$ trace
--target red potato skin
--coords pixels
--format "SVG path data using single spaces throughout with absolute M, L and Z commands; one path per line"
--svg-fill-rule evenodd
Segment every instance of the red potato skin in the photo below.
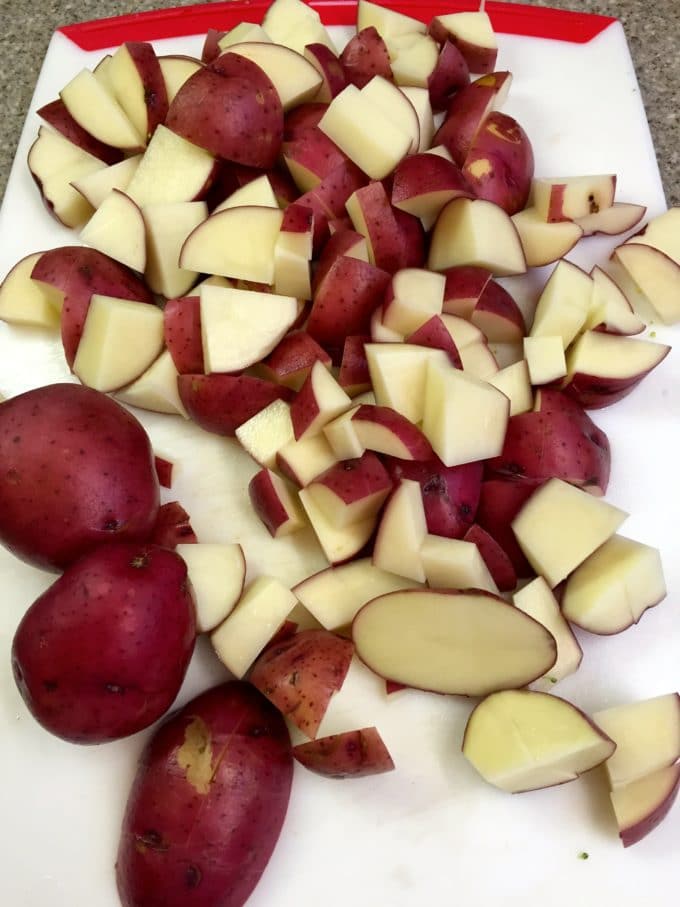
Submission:
M 324 485 L 330 490 L 343 502 L 348 505 L 361 498 L 371 495 L 382 494 L 384 500 L 392 489 L 393 481 L 377 455 L 371 451 L 366 451 L 361 457 L 341 461 L 335 464 L 315 478 L 311 484 Z
M 325 630 L 304 630 L 277 646 L 268 649 L 258 658 L 249 675 L 250 682 L 268 698 L 276 708 L 311 739 L 315 737 L 332 696 L 342 685 L 348 671 L 354 650 L 353 642 Z
M 303 134 L 292 141 L 283 143 L 281 149 L 284 161 L 288 167 L 290 163 L 296 163 L 310 172 L 318 179 L 317 185 L 337 167 L 348 162 L 348 158 L 340 148 L 317 127 L 309 127 Z
M 459 369 L 464 368 L 456 344 L 439 316 L 435 315 L 422 325 L 412 334 L 406 338 L 405 342 L 445 351 L 448 355 L 452 365 Z
M 674 804 L 680 791 L 680 765 L 675 765 L 674 770 L 675 779 L 672 786 L 663 800 L 654 810 L 634 825 L 619 830 L 619 836 L 624 848 L 634 845 L 651 833 L 665 818 Z
M 253 510 L 262 522 L 272 537 L 276 538 L 281 527 L 287 523 L 290 516 L 278 495 L 272 482 L 272 474 L 269 469 L 263 468 L 253 476 L 249 483 L 248 488 L 249 499 Z
M 435 456 L 428 461 L 412 462 L 390 457 L 383 458 L 395 484 L 403 478 L 418 481 L 421 489 L 428 531 L 432 534 L 461 539 L 475 520 L 479 502 L 482 483 L 483 464 L 478 462 L 451 467 L 447 467 Z
M 487 116 L 472 142 L 462 169 L 464 175 L 477 197 L 496 203 L 511 216 L 526 207 L 534 173 L 534 157 L 531 143 L 526 133 L 515 119 L 495 110 Z
M 160 486 L 169 489 L 172 487 L 172 477 L 174 465 L 172 462 L 156 455 L 154 459 L 155 468 Z
M 164 308 L 164 341 L 179 374 L 189 374 L 202 373 L 204 369 L 204 362 L 201 329 L 200 304 L 200 296 L 189 296 L 168 300 Z
M 337 55 L 327 45 L 319 43 L 312 43 L 305 47 L 304 54 L 315 67 L 323 77 L 323 82 L 317 93 L 317 97 L 328 101 L 341 92 L 347 85 L 347 78 L 344 68 Z
M 139 420 L 112 399 L 92 389 L 74 384 L 52 384 L 11 398 L 0 406 L 0 541 L 19 558 L 42 569 L 60 570 L 96 546 L 113 541 L 142 541 L 150 537 L 159 510 L 159 485 L 150 441 Z
M 404 158 L 397 166 L 393 174 L 391 194 L 391 203 L 395 206 L 416 196 L 440 191 L 443 189 L 451 191 L 451 198 L 461 196 L 473 198 L 474 194 L 459 168 L 452 162 L 437 155 L 419 153 Z
M 293 761 L 288 731 L 280 714 L 249 683 L 229 681 L 204 693 L 173 714 L 156 732 L 142 754 L 124 816 L 116 864 L 116 876 L 121 907 L 243 907 L 261 877 L 277 843 L 287 811 L 293 776 Z
M 499 591 L 509 591 L 515 588 L 517 584 L 517 574 L 509 557 L 495 539 L 477 524 L 473 524 L 463 537 L 463 540 L 476 544 L 483 559 L 494 581 L 498 587 Z
M 196 544 L 198 540 L 191 525 L 189 515 L 178 502 L 169 502 L 160 507 L 156 523 L 150 537 L 151 543 L 174 550 L 178 544 Z
M 352 417 L 352 422 L 382 426 L 393 434 L 407 449 L 410 454 L 410 460 L 429 461 L 434 455 L 431 444 L 419 428 L 403 415 L 390 407 L 370 404 L 361 404 Z
M 208 64 L 218 57 L 222 52 L 218 42 L 225 36 L 226 32 L 220 31 L 212 28 L 208 28 L 202 49 L 201 60 L 204 64 Z
M 552 478 L 559 478 L 599 496 L 606 493 L 610 474 L 611 458 L 609 441 L 605 433 L 596 426 L 580 406 L 557 392 L 553 392 L 546 402 L 545 395 L 551 391 L 543 391 L 542 396 L 543 405 L 540 412 L 529 412 L 511 417 L 508 423 L 503 450 L 499 457 L 488 460 L 486 464 L 487 476 L 508 477 L 518 481 L 534 483 Z
M 64 294 L 61 316 L 61 333 L 65 356 L 69 367 L 73 365 L 92 294 L 108 295 L 128 300 L 150 303 L 154 302 L 152 295 L 146 286 L 133 271 L 96 250 L 79 246 L 63 246 L 43 253 L 33 269 L 31 277 L 50 285 Z
M 357 166 L 348 160 L 329 172 L 316 187 L 300 196 L 296 202 L 312 209 L 314 216 L 314 252 L 315 258 L 330 236 L 329 221 L 342 217 L 346 214 L 345 205 L 350 196 L 367 182 L 367 178 Z
M 293 752 L 294 758 L 307 769 L 326 777 L 340 779 L 378 774 L 394 770 L 394 762 L 379 733 L 375 727 L 368 727 L 322 738 L 295 746 Z
M 157 126 L 165 121 L 168 111 L 168 97 L 164 78 L 159 62 L 152 45 L 147 42 L 125 42 L 125 46 L 139 74 L 144 90 L 144 97 L 147 114 L 147 131 L 146 140 L 150 139 Z
M 434 112 L 445 111 L 452 94 L 470 82 L 470 72 L 467 62 L 462 54 L 452 41 L 446 40 L 442 46 L 439 55 L 437 65 L 428 78 L 427 83 L 431 105 Z
M 306 327 L 307 332 L 339 362 L 341 357 L 345 337 L 351 334 L 370 334 L 370 316 L 380 303 L 391 277 L 390 273 L 361 260 L 343 256 L 335 261 L 315 292 L 312 307 Z
M 481 330 L 490 342 L 521 342 L 526 332 L 526 327 L 523 315 L 518 305 L 508 291 L 492 278 L 486 284 L 474 307 L 470 318 L 471 322 Z M 502 324 L 501 328 L 495 319 L 501 319 Z
M 510 524 L 525 503 L 542 483 L 520 482 L 498 478 L 493 478 L 482 481 L 478 507 L 475 520 L 501 547 L 509 557 L 519 578 L 531 578 L 535 576 L 535 572 L 527 560 L 516 539 Z
M 93 137 L 73 119 L 60 97 L 44 106 L 37 111 L 38 115 L 68 140 L 88 153 L 110 165 L 117 163 L 123 159 L 124 155 L 123 151 L 108 145 Z
M 181 400 L 192 420 L 205 430 L 222 436 L 233 436 L 238 427 L 275 400 L 280 399 L 287 400 L 291 399 L 292 393 L 289 389 L 260 378 L 244 375 L 212 374 L 208 375 L 194 374 L 178 376 L 178 389 Z
M 562 387 L 563 392 L 573 399 L 585 409 L 600 409 L 612 405 L 630 394 L 652 369 L 637 375 L 633 378 L 618 379 L 614 378 L 606 378 L 575 372 Z
M 482 267 L 470 265 L 453 266 L 443 273 L 446 279 L 442 312 L 446 314 L 450 314 L 469 319 L 473 311 L 492 277 L 491 272 Z
M 306 102 L 285 113 L 283 138 L 283 142 L 292 142 L 304 135 L 307 130 L 316 128 L 329 106 L 326 102 Z
M 305 331 L 297 330 L 286 335 L 277 346 L 262 362 L 259 368 L 263 377 L 297 391 L 302 385 L 316 361 L 321 361 L 329 368 L 331 364 L 331 359 L 327 352 Z
M 196 633 L 194 601 L 188 588 L 186 564 L 176 553 L 151 544 L 115 543 L 98 547 L 68 568 L 29 609 L 17 629 L 12 648 L 12 663 L 15 680 L 28 709 L 44 728 L 63 739 L 82 744 L 96 744 L 134 734 L 160 718 L 171 705 L 180 688 L 193 651 Z
M 511 74 L 507 70 L 484 75 L 468 85 L 461 88 L 452 98 L 447 109 L 445 119 L 433 138 L 433 146 L 444 144 L 451 154 L 454 161 L 459 167 L 463 166 L 473 141 L 497 94 Z
M 348 393 L 357 394 L 370 389 L 371 385 L 370 372 L 365 352 L 365 343 L 370 341 L 370 337 L 366 335 L 349 335 L 345 339 L 338 377 L 338 382 Z
M 377 267 L 393 273 L 402 268 L 418 266 L 422 262 L 424 255 L 420 250 L 423 244 L 417 234 L 423 231 L 418 219 L 392 206 L 382 181 L 373 181 L 356 191 L 355 195 L 365 221 L 368 233 L 367 240 L 372 252 L 372 259 Z M 414 230 L 411 221 L 416 221 L 418 226 Z
M 393 82 L 393 78 L 388 49 L 375 27 L 371 26 L 360 31 L 352 37 L 341 54 L 340 59 L 348 82 L 362 89 L 374 76 L 379 75 Z
M 217 58 L 206 68 L 198 71 L 185 82 L 171 103 L 166 120 L 167 127 L 189 141 L 219 157 L 253 167 L 268 168 L 273 166 L 278 158 L 283 132 L 283 112 L 279 97 L 271 81 L 257 65 L 234 53 L 227 53 Z
M 314 293 L 337 259 L 344 256 L 364 240 L 364 237 L 350 226 L 333 232 L 323 246 L 317 262 L 312 281 L 312 286 Z

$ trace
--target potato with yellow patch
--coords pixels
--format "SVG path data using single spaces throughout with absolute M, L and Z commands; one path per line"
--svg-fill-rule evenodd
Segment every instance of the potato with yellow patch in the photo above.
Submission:
M 259 881 L 277 842 L 287 810 L 293 774 L 293 759 L 288 731 L 280 714 L 252 685 L 242 682 L 228 682 L 205 692 L 169 718 L 153 736 L 142 756 L 124 817 L 116 867 L 118 890 L 123 907 L 242 907 Z

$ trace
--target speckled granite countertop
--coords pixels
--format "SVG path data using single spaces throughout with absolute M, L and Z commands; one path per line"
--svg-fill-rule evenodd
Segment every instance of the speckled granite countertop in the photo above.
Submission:
M 679 0 L 655 0 L 654 5 L 645 0 L 527 0 L 533 4 L 573 9 L 615 16 L 623 22 L 639 80 L 658 157 L 668 203 L 680 204 L 680 9 Z M 0 195 L 4 190 L 15 149 L 34 88 L 35 82 L 52 32 L 59 25 L 136 11 L 190 5 L 195 0 L 144 0 L 136 3 L 111 0 L 47 0 L 37 3 L 26 0 L 0 0 L 0 9 L 2 60 L 0 64 L 0 96 L 5 98 L 2 123 L 0 127 Z

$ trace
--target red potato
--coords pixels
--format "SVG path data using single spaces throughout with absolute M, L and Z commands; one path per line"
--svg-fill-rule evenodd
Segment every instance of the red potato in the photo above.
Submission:
M 306 328 L 307 332 L 339 362 L 345 337 L 351 334 L 369 334 L 371 315 L 382 298 L 391 276 L 388 272 L 358 259 L 343 256 L 335 261 L 316 290 Z
M 463 369 L 463 364 L 457 346 L 441 317 L 435 315 L 421 326 L 413 333 L 406 338 L 407 343 L 414 344 L 436 349 L 441 349 L 447 353 L 452 364 L 456 368 Z
M 352 424 L 361 444 L 367 449 L 406 460 L 429 461 L 434 455 L 430 442 L 419 428 L 403 415 L 390 407 L 370 404 L 361 404 L 351 418 Z
M 273 351 L 263 360 L 258 369 L 263 377 L 296 391 L 300 389 L 315 362 L 320 361 L 330 368 L 331 360 L 328 354 L 306 331 L 298 330 L 291 332 L 284 337 Z
M 148 142 L 158 125 L 164 122 L 168 112 L 168 99 L 165 81 L 159 62 L 153 47 L 149 42 L 129 41 L 121 45 L 113 54 L 109 68 L 110 82 L 116 99 L 145 142 Z
M 200 297 L 197 295 L 168 300 L 164 308 L 164 341 L 179 374 L 199 374 L 204 372 L 204 365 L 200 313 Z
M 348 335 L 345 339 L 338 377 L 338 383 L 351 396 L 361 393 L 370 389 L 371 385 L 370 374 L 364 346 L 365 342 L 370 342 L 370 337 L 366 335 Z
M 462 538 L 475 521 L 482 486 L 483 464 L 479 462 L 447 467 L 436 457 L 427 461 L 407 461 L 395 458 L 385 458 L 385 464 L 395 484 L 402 479 L 416 480 L 420 484 L 428 532 L 451 538 Z
M 484 120 L 480 128 L 473 139 L 462 168 L 463 174 L 477 197 L 496 203 L 511 215 L 523 209 L 528 201 L 534 170 L 534 157 L 531 143 L 526 133 L 515 119 L 501 112 L 491 112 Z
M 364 261 L 368 261 L 366 241 L 363 235 L 353 230 L 350 221 L 348 226 L 335 230 L 324 245 L 317 262 L 312 282 L 312 287 L 314 292 L 337 259 L 346 256 L 358 258 Z
M 283 135 L 283 112 L 280 99 L 271 81 L 255 63 L 238 55 L 229 53 L 222 56 L 208 68 L 199 70 L 185 82 L 173 100 L 166 119 L 167 127 L 189 141 L 219 157 L 249 166 L 265 168 L 272 167 L 277 160 Z
M 479 502 L 475 520 L 501 547 L 509 557 L 519 578 L 533 577 L 535 573 L 522 551 L 511 527 L 511 523 L 526 502 L 541 483 L 519 482 L 506 479 L 488 479 L 481 483 Z
M 156 473 L 161 487 L 170 489 L 172 485 L 172 476 L 174 465 L 171 461 L 157 455 L 155 455 L 154 462 Z
M 392 488 L 392 481 L 381 461 L 375 454 L 368 450 L 359 457 L 343 459 L 316 477 L 307 487 L 309 495 L 333 526 L 341 528 L 377 515 Z
M 88 132 L 72 117 L 61 98 L 59 98 L 37 110 L 37 114 L 51 126 L 71 142 L 86 152 L 110 165 L 117 163 L 123 159 L 123 151 L 106 144 L 95 138 Z
M 0 540 L 18 557 L 43 569 L 59 570 L 96 546 L 111 541 L 144 541 L 153 529 L 159 508 L 159 488 L 150 441 L 140 423 L 126 410 L 110 398 L 94 390 L 73 384 L 54 384 L 24 393 L 4 402 L 0 408 Z
M 373 181 L 356 190 L 348 201 L 347 207 L 356 229 L 366 237 L 369 251 L 369 260 L 378 267 L 393 273 L 403 268 L 419 266 L 423 262 L 424 256 L 422 228 L 417 218 L 392 206 L 383 182 Z
M 473 193 L 461 171 L 454 163 L 440 156 L 427 153 L 421 153 L 406 157 L 398 165 L 393 174 L 391 194 L 391 202 L 394 207 L 421 218 L 427 229 L 433 224 L 439 212 L 449 200 L 460 196 L 473 197 Z
M 293 755 L 298 762 L 311 771 L 326 777 L 337 778 L 360 777 L 394 770 L 394 763 L 379 733 L 374 726 L 321 738 L 298 745 L 293 748 Z
M 178 377 L 178 388 L 181 400 L 191 419 L 206 431 L 225 436 L 233 436 L 237 428 L 275 400 L 290 400 L 293 394 L 289 389 L 266 380 L 251 376 L 213 373 L 209 375 L 197 374 L 183 374 Z
M 443 272 L 446 278 L 443 307 L 443 313 L 470 319 L 473 311 L 492 277 L 491 273 L 488 269 L 476 266 L 466 265 L 452 267 Z
M 306 102 L 285 113 L 283 138 L 283 142 L 292 142 L 301 137 L 307 130 L 317 127 L 328 107 L 328 102 Z
M 43 253 L 33 269 L 31 277 L 54 288 L 63 298 L 61 309 L 61 333 L 65 356 L 70 368 L 73 364 L 92 295 L 97 294 L 153 304 L 153 297 L 144 283 L 128 268 L 96 250 L 78 246 L 63 246 Z
M 470 322 L 481 330 L 490 343 L 521 343 L 526 331 L 526 327 L 523 315 L 516 302 L 507 290 L 494 280 L 487 281 L 469 317 Z
M 445 110 L 453 93 L 470 83 L 470 72 L 467 62 L 458 48 L 450 40 L 446 40 L 440 50 L 437 63 L 435 68 L 429 77 L 427 86 L 433 112 Z
M 455 163 L 462 167 L 475 137 L 487 115 L 502 104 L 509 90 L 512 76 L 508 71 L 502 71 L 484 75 L 458 91 L 453 97 L 448 107 L 444 121 L 435 134 L 432 145 L 444 145 L 450 153 Z
M 288 732 L 281 716 L 250 684 L 230 681 L 205 692 L 176 712 L 158 729 L 142 754 L 123 820 L 116 865 L 117 886 L 123 907 L 185 907 L 189 902 L 199 907 L 242 907 L 257 884 L 276 845 L 288 807 L 293 774 L 293 762 Z
M 285 164 L 300 192 L 307 192 L 313 189 L 337 167 L 348 162 L 348 156 L 317 127 L 311 127 L 304 130 L 303 134 L 291 141 L 283 143 L 281 150 Z
M 379 75 L 393 82 L 393 77 L 388 49 L 380 34 L 374 27 L 370 26 L 361 30 L 348 42 L 340 57 L 347 81 L 353 84 L 361 90 L 374 76 Z
M 494 581 L 498 587 L 499 591 L 508 591 L 514 589 L 517 584 L 517 575 L 510 558 L 495 539 L 479 525 L 473 524 L 463 536 L 463 540 L 476 544 L 483 559 Z
M 329 237 L 329 221 L 345 215 L 345 205 L 350 195 L 366 183 L 366 177 L 353 162 L 347 161 L 328 173 L 316 187 L 300 196 L 296 201 L 301 205 L 311 208 L 314 216 L 314 251 L 315 257 Z
M 347 86 L 347 78 L 343 66 L 335 52 L 325 44 L 313 43 L 304 47 L 303 56 L 315 67 L 322 77 L 323 81 L 316 95 L 316 100 L 327 103 Z
M 17 629 L 12 648 L 12 665 L 16 684 L 30 712 L 46 730 L 71 742 L 93 744 L 128 736 L 152 724 L 170 707 L 180 688 L 193 651 L 196 632 L 194 602 L 187 586 L 187 567 L 178 554 L 154 545 L 134 543 L 102 545 L 70 566 L 30 607 Z
M 189 515 L 178 502 L 169 502 L 160 507 L 155 525 L 150 535 L 150 542 L 163 547 L 173 549 L 179 544 L 196 544 L 198 540 L 191 525 Z
M 290 720 L 311 739 L 315 737 L 333 694 L 341 688 L 350 665 L 354 649 L 352 642 L 325 630 L 306 630 L 299 633 L 275 647 L 268 649 L 257 661 L 251 670 L 249 680 L 261 692 Z
M 208 28 L 204 41 L 201 54 L 201 62 L 205 64 L 210 63 L 220 55 L 222 51 L 219 45 L 219 41 L 225 36 L 226 32 L 220 31 L 212 28 Z

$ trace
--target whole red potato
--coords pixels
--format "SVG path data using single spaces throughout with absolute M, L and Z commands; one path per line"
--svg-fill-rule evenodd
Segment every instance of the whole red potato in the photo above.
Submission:
M 98 391 L 78 385 L 62 383 L 36 388 L 0 404 L 0 541 L 18 557 L 43 569 L 60 570 L 97 546 L 110 541 L 141 541 L 148 538 L 155 524 L 159 507 L 159 486 L 151 443 L 142 425 L 122 406 Z

